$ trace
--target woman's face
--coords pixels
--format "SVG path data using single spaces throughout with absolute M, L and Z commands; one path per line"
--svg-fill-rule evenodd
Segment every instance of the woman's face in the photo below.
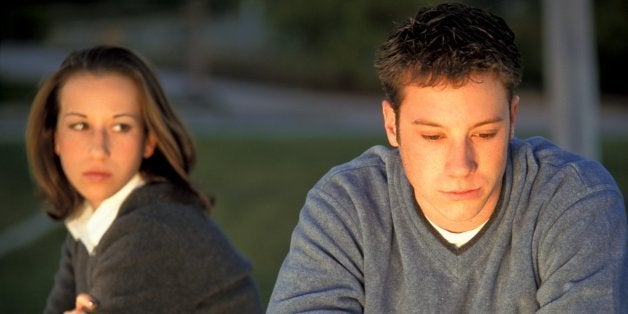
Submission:
M 79 73 L 71 76 L 61 88 L 58 99 L 60 108 L 55 134 L 55 152 L 59 156 L 64 173 L 72 185 L 85 199 L 95 209 L 105 200 L 122 188 L 139 170 L 142 160 L 151 156 L 156 145 L 153 134 L 147 136 L 142 118 L 141 105 L 141 93 L 136 83 L 128 77 L 114 73 L 97 74 L 87 73 Z

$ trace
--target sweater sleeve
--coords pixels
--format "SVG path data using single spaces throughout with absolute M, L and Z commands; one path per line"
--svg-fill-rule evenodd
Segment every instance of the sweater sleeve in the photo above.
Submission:
M 583 312 L 626 313 L 628 309 L 627 291 L 628 287 L 626 245 L 628 241 L 626 230 L 626 216 L 622 196 L 616 189 L 601 189 L 580 197 L 578 201 L 562 210 L 558 216 L 547 223 L 550 227 L 544 232 L 539 246 L 538 259 L 538 271 L 540 283 L 537 293 L 537 299 L 541 308 L 540 312 L 554 313 Z
M 72 247 L 76 244 L 69 234 L 62 245 L 59 267 L 55 275 L 53 287 L 48 297 L 44 313 L 49 314 L 57 314 L 74 308 L 76 294 L 75 290 L 74 271 L 72 260 Z
M 297 225 L 292 235 L 290 250 L 281 267 L 268 307 L 268 313 L 292 313 L 324 310 L 330 311 L 362 313 L 364 305 L 363 256 L 360 242 L 361 238 L 355 212 L 343 207 L 341 192 L 331 195 L 315 187 L 308 195 Z
M 158 210 L 153 210 L 154 215 L 143 215 L 135 214 L 123 217 L 116 221 L 101 242 L 90 266 L 91 281 L 89 293 L 99 301 L 98 313 L 192 313 L 196 312 L 211 313 L 225 312 L 242 313 L 258 313 L 262 311 L 256 288 L 250 274 L 250 265 L 238 255 L 217 226 L 210 221 L 203 220 L 201 224 L 188 220 L 183 212 L 170 210 L 171 214 L 161 218 Z

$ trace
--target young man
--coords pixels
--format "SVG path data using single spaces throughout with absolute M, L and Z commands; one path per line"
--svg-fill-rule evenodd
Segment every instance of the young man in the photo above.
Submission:
M 521 78 L 519 55 L 512 32 L 502 19 L 485 11 L 460 5 L 444 4 L 422 10 L 394 31 L 379 50 L 376 66 L 386 93 L 382 106 L 386 134 L 393 149 L 374 146 L 352 161 L 334 168 L 319 181 L 309 193 L 292 237 L 291 248 L 281 268 L 268 308 L 269 313 L 290 313 L 306 311 L 335 311 L 379 313 L 454 312 L 488 313 L 497 312 L 627 312 L 627 222 L 622 195 L 611 176 L 601 165 L 565 151 L 539 137 L 523 140 L 512 137 L 520 98 L 513 93 Z

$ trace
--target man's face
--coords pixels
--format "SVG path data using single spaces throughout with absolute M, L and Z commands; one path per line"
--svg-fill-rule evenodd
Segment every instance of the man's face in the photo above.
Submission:
M 470 230 L 480 225 L 488 219 L 494 210 L 500 195 L 503 174 L 506 166 L 508 142 L 512 136 L 518 104 L 518 96 L 509 101 L 506 87 L 492 74 L 476 74 L 467 84 L 456 88 L 446 84 L 433 87 L 406 86 L 403 91 L 404 96 L 397 116 L 388 101 L 383 101 L 383 110 L 386 133 L 390 144 L 398 148 L 405 172 L 414 190 L 416 199 L 426 217 L 439 226 L 454 233 Z

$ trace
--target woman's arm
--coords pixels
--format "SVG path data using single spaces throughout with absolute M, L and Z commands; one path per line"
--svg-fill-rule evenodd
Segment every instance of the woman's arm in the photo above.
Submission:
M 59 267 L 55 275 L 54 283 L 51 291 L 48 297 L 44 313 L 58 314 L 73 308 L 74 306 L 76 294 L 75 285 L 74 266 L 72 263 L 73 250 L 77 244 L 68 233 L 62 247 Z
M 261 310 L 256 288 L 250 276 L 250 266 L 239 255 L 216 226 L 202 216 L 194 213 L 195 209 L 168 208 L 164 210 L 152 209 L 124 216 L 115 221 L 98 246 L 89 272 L 92 280 L 88 293 L 99 301 L 98 309 L 99 313 L 117 312 L 190 313 L 201 308 L 209 313 L 218 308 L 245 309 L 249 312 L 253 309 Z

